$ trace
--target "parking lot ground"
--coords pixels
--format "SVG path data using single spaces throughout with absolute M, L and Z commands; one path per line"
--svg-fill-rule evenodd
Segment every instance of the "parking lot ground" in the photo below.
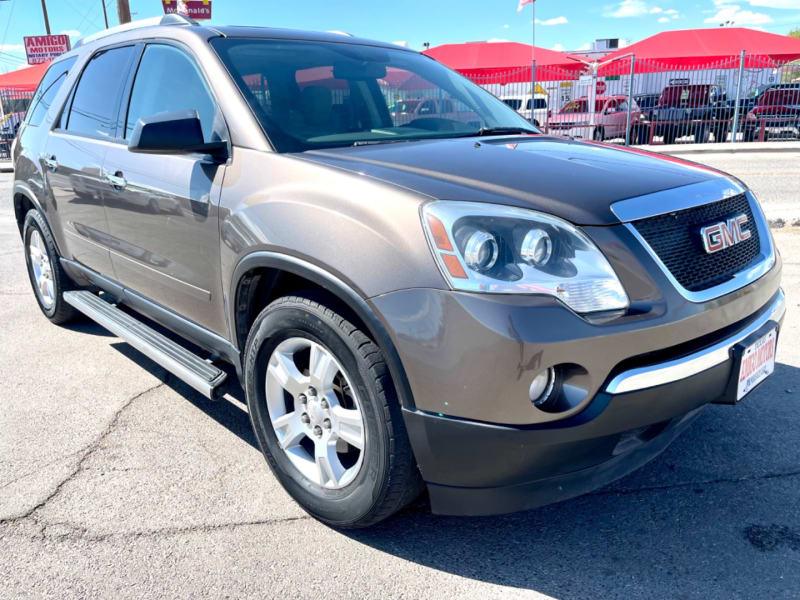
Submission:
M 1 175 L 0 184 L 0 390 L 0 598 L 236 598 L 248 596 L 294 598 L 659 598 L 798 598 L 800 594 L 800 339 L 800 230 L 790 227 L 774 232 L 785 262 L 784 283 L 790 307 L 780 339 L 776 374 L 738 407 L 711 406 L 664 454 L 642 469 L 611 486 L 575 500 L 516 515 L 476 519 L 433 517 L 423 501 L 374 529 L 339 533 L 306 516 L 279 487 L 255 446 L 240 389 L 219 403 L 210 403 L 99 326 L 86 321 L 67 327 L 52 326 L 39 312 L 27 281 L 21 244 L 8 198 L 10 175 Z M 781 186 L 774 191 L 777 202 L 792 202 Z

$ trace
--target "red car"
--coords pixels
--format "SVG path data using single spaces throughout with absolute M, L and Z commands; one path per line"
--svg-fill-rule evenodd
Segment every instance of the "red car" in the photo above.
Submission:
M 586 96 L 571 101 L 562 108 L 559 113 L 551 117 L 548 124 L 549 130 L 554 133 L 568 135 L 572 137 L 591 139 L 602 141 L 606 139 L 625 138 L 629 98 L 625 95 L 616 95 L 612 96 L 596 96 L 595 101 L 593 125 L 591 124 L 592 116 L 589 110 L 589 100 Z M 638 122 L 640 118 L 641 110 L 634 100 L 631 109 L 631 124 Z
M 796 136 L 800 135 L 800 88 L 794 87 L 769 89 L 760 97 L 758 103 L 747 115 L 744 125 L 744 138 L 748 141 L 765 138 L 770 134 L 792 133 Z

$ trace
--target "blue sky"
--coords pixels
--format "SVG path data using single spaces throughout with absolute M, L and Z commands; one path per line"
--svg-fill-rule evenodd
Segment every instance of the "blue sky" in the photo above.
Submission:
M 532 10 L 530 4 L 518 15 L 517 0 L 293 0 L 213 0 L 214 24 L 247 24 L 322 30 L 338 29 L 375 39 L 406 42 L 413 48 L 421 49 L 424 41 L 433 44 L 483 40 L 505 40 L 530 42 Z M 717 26 L 724 21 L 783 34 L 800 26 L 800 0 L 619 0 L 606 2 L 537 0 L 537 46 L 571 50 L 585 48 L 595 38 L 616 37 L 635 41 L 664 30 Z M 39 0 L 0 0 L 0 71 L 14 70 L 25 63 L 22 35 L 37 35 L 45 33 Z M 77 37 L 90 34 L 103 27 L 102 0 L 47 0 L 52 33 L 69 32 Z M 129 0 L 135 19 L 162 15 L 161 0 Z M 116 0 L 106 0 L 111 25 L 117 24 Z

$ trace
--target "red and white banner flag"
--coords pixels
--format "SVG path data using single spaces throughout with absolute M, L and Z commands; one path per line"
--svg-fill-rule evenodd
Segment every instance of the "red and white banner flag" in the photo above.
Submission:
M 523 8 L 528 4 L 532 4 L 536 1 L 534 0 L 519 0 L 519 4 L 518 6 L 517 13 L 522 12 Z

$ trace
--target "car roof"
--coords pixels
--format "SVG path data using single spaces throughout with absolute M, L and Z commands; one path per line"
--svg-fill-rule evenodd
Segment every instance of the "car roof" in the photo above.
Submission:
M 176 15 L 167 15 L 163 17 L 140 20 L 97 32 L 78 41 L 72 51 L 66 54 L 78 54 L 88 47 L 92 49 L 124 41 L 146 40 L 156 38 L 177 38 L 194 37 L 204 41 L 221 37 L 234 38 L 313 41 L 342 43 L 356 45 L 367 45 L 417 53 L 415 51 L 395 44 L 356 37 L 348 33 L 337 31 L 322 32 L 280 28 L 244 26 L 206 26 L 188 18 Z
M 353 44 L 358 45 L 369 45 L 410 51 L 415 52 L 396 44 L 358 37 L 348 33 L 337 31 L 329 31 L 323 32 L 283 28 L 243 26 L 215 26 L 210 29 L 230 38 L 271 39 L 321 41 Z

